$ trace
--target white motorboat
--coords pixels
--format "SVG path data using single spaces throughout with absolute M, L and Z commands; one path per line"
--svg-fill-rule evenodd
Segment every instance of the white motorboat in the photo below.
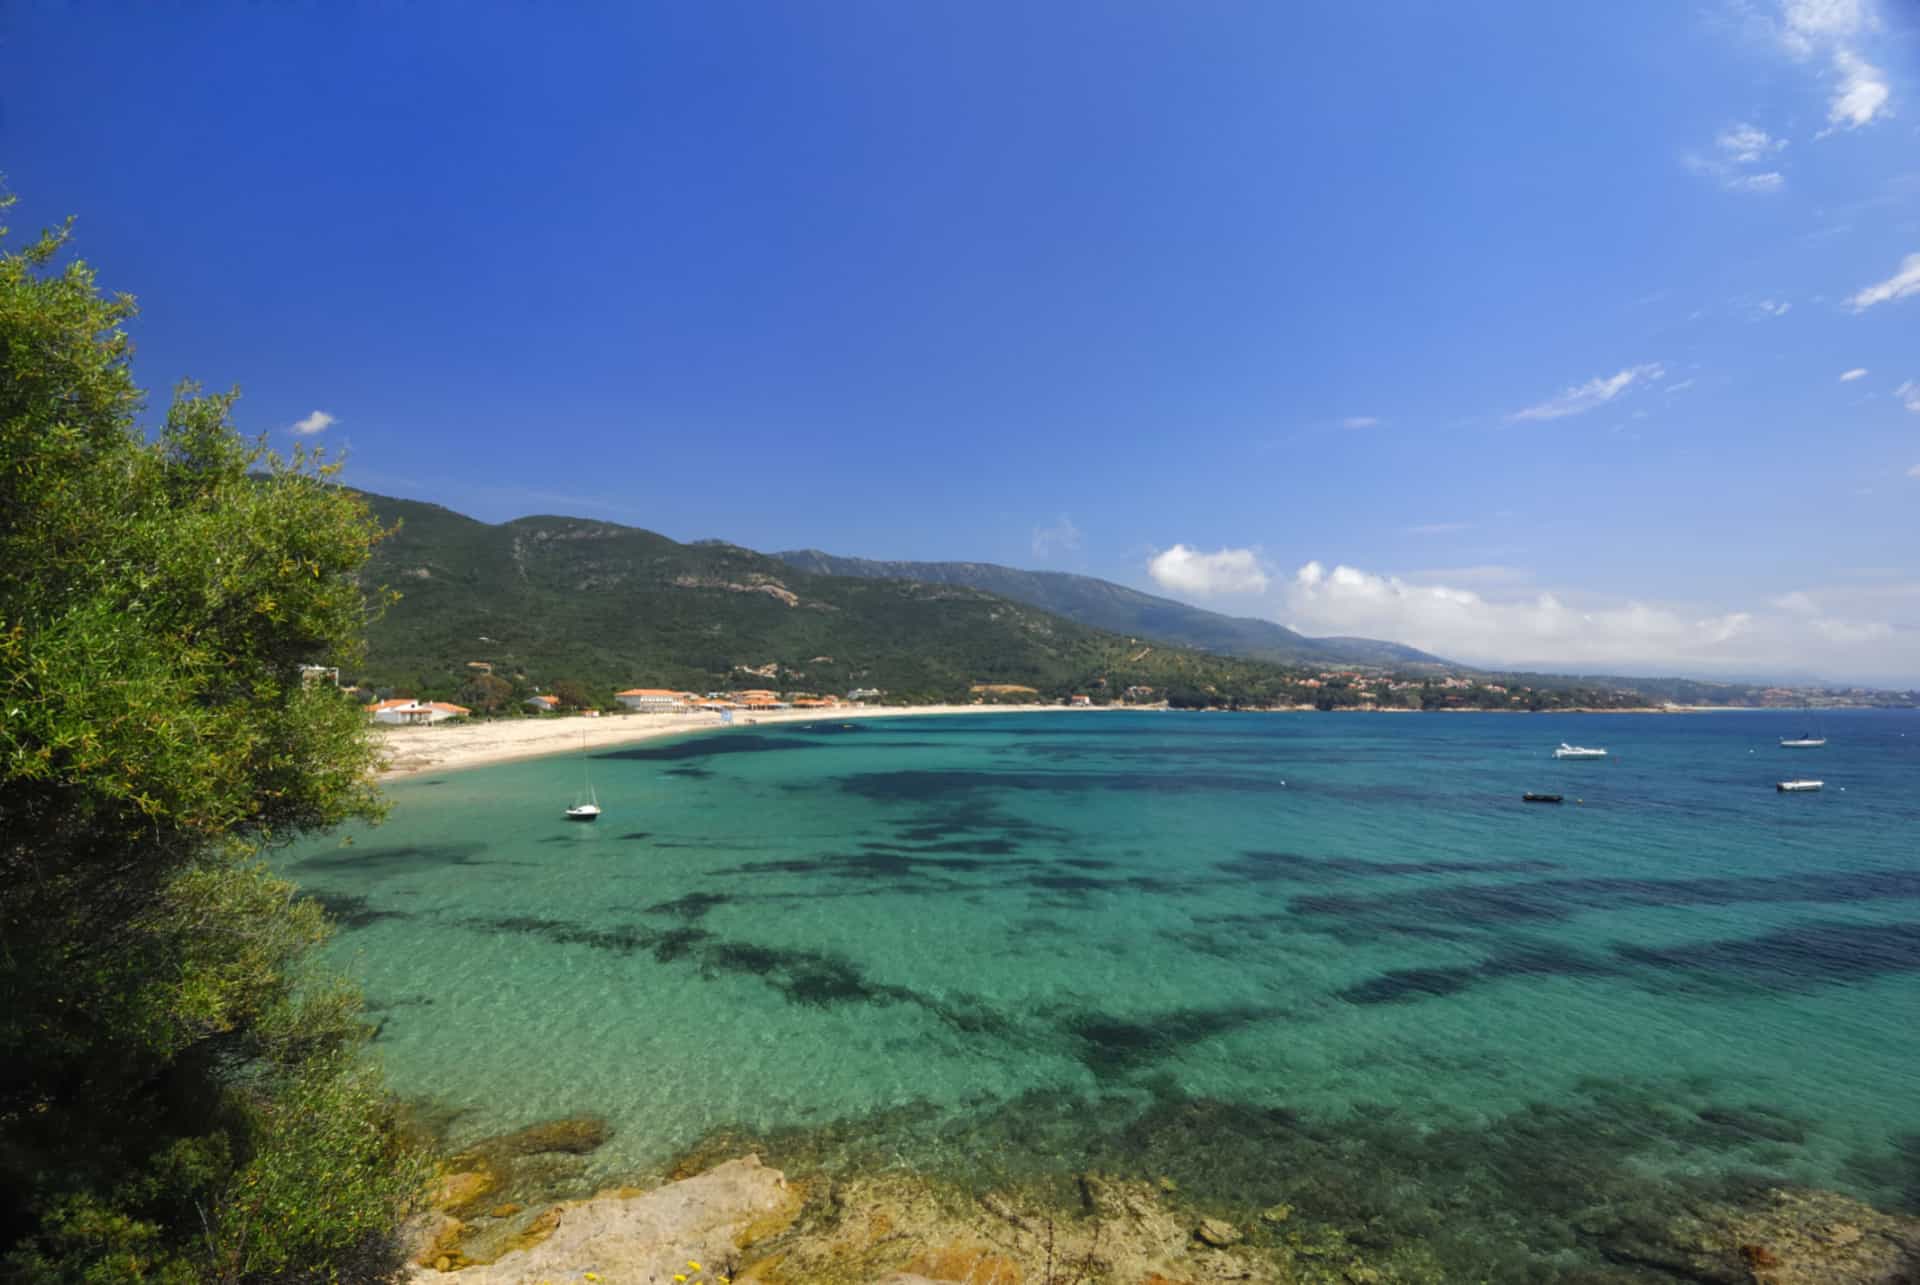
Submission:
M 1556 759 L 1602 759 L 1608 757 L 1608 751 L 1603 748 L 1580 747 L 1563 742 L 1552 754 Z
M 1797 792 L 1818 791 L 1823 789 L 1823 781 L 1808 779 L 1798 779 L 1778 782 L 1776 788 L 1780 792 Z
M 1799 737 L 1781 738 L 1778 743 L 1782 748 L 1811 748 L 1824 746 L 1827 742 L 1827 738 L 1822 735 L 1817 736 L 1809 733 L 1802 733 Z

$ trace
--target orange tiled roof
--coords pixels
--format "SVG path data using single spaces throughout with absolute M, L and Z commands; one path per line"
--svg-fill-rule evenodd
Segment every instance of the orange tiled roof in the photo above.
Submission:
M 643 689 L 635 688 L 616 693 L 617 696 L 665 696 L 679 698 L 688 698 L 693 694 L 669 689 Z

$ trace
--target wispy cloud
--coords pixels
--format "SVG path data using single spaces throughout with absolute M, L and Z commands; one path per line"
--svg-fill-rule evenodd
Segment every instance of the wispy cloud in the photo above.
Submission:
M 1870 372 L 1865 368 L 1853 368 L 1842 373 L 1839 377 L 1839 382 L 1851 382 L 1865 376 Z
M 1382 422 L 1378 417 L 1368 416 L 1353 416 L 1345 418 L 1342 422 L 1342 427 L 1351 430 L 1363 429 L 1375 426 Z
M 1897 300 L 1920 292 L 1920 253 L 1906 255 L 1894 274 L 1886 280 L 1861 289 L 1848 300 L 1849 305 L 1857 312 L 1880 303 Z
M 1033 528 L 1031 544 L 1033 555 L 1038 558 L 1047 558 L 1058 552 L 1076 552 L 1081 548 L 1082 533 L 1066 514 L 1062 514 L 1052 525 Z
M 1907 476 L 1918 479 L 1920 479 L 1920 464 L 1916 464 L 1907 471 Z
M 1597 377 L 1582 384 L 1570 387 L 1557 396 L 1508 415 L 1509 421 L 1546 421 L 1587 412 L 1611 401 L 1638 382 L 1659 380 L 1664 374 L 1664 367 L 1659 363 L 1648 363 L 1624 369 L 1611 376 Z
M 1257 594 L 1265 591 L 1270 581 L 1255 552 L 1247 548 L 1224 548 L 1212 553 L 1203 553 L 1182 544 L 1177 544 L 1151 558 L 1147 570 L 1156 583 L 1170 590 L 1204 596 L 1216 594 Z
M 1776 191 L 1784 185 L 1784 175 L 1767 167 L 1772 157 L 1788 145 L 1787 140 L 1774 138 L 1757 126 L 1742 122 L 1726 128 L 1715 138 L 1713 151 L 1706 153 L 1689 153 L 1682 159 L 1691 172 L 1716 179 L 1729 190 L 1752 192 Z
M 1781 0 L 1779 38 L 1786 53 L 1800 61 L 1825 57 L 1834 77 L 1828 105 L 1828 126 L 1818 137 L 1866 126 L 1887 112 L 1892 92 L 1885 75 L 1859 53 L 1859 42 L 1880 28 L 1880 21 L 1872 0 Z
M 1835 51 L 1833 62 L 1839 84 L 1829 104 L 1830 133 L 1833 129 L 1854 129 L 1870 123 L 1882 112 L 1891 96 L 1891 90 L 1882 72 L 1846 48 Z
M 1905 409 L 1911 412 L 1920 413 L 1920 384 L 1913 380 L 1908 380 L 1897 386 L 1893 395 L 1902 402 Z
M 1792 592 L 1751 608 L 1707 607 L 1699 604 L 1579 599 L 1487 578 L 1477 590 L 1456 579 L 1436 583 L 1312 561 L 1277 586 L 1277 617 L 1306 632 L 1391 638 L 1462 661 L 1500 667 L 1742 673 L 1804 671 L 1811 666 L 1835 676 L 1874 682 L 1920 680 L 1920 648 L 1915 647 L 1915 630 L 1887 613 L 1905 608 L 1845 600 L 1822 592 Z
M 1532 572 L 1524 568 L 1501 564 L 1481 564 L 1468 566 L 1432 569 L 1408 573 L 1410 579 L 1418 581 L 1438 581 L 1459 584 L 1480 584 L 1484 585 L 1515 584 L 1531 580 Z
M 1684 391 L 1694 386 L 1697 381 L 1692 377 L 1667 386 L 1662 391 L 1669 394 Z
M 294 434 L 302 436 L 316 434 L 323 431 L 336 422 L 336 417 L 321 410 L 316 410 L 292 425 L 289 430 Z
M 1477 524 L 1470 522 L 1454 521 L 1414 525 L 1406 528 L 1406 533 L 1418 536 L 1430 536 L 1456 533 L 1472 529 Z

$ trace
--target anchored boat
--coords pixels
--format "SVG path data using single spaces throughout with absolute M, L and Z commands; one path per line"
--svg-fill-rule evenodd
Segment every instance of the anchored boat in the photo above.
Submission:
M 1798 779 L 1778 782 L 1776 788 L 1780 792 L 1797 792 L 1818 791 L 1823 789 L 1823 781 L 1808 779 Z
M 584 789 L 582 793 L 576 796 L 576 802 L 565 810 L 565 816 L 568 821 L 589 823 L 597 821 L 602 813 L 590 779 L 590 764 L 585 752 L 585 737 L 583 732 L 582 739 L 583 776 Z
M 1580 747 L 1563 742 L 1552 754 L 1557 759 L 1602 759 L 1608 757 L 1608 751 L 1603 748 Z
M 1542 803 L 1559 804 L 1563 802 L 1563 795 L 1555 793 L 1542 793 L 1528 792 L 1523 795 L 1523 801 L 1531 803 Z

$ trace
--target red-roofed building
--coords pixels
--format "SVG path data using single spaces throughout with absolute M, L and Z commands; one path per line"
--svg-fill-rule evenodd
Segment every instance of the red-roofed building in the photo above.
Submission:
M 366 708 L 372 721 L 390 725 L 424 725 L 436 723 L 455 717 L 463 717 L 472 713 L 468 708 L 444 702 L 421 702 L 408 697 L 378 702 Z

